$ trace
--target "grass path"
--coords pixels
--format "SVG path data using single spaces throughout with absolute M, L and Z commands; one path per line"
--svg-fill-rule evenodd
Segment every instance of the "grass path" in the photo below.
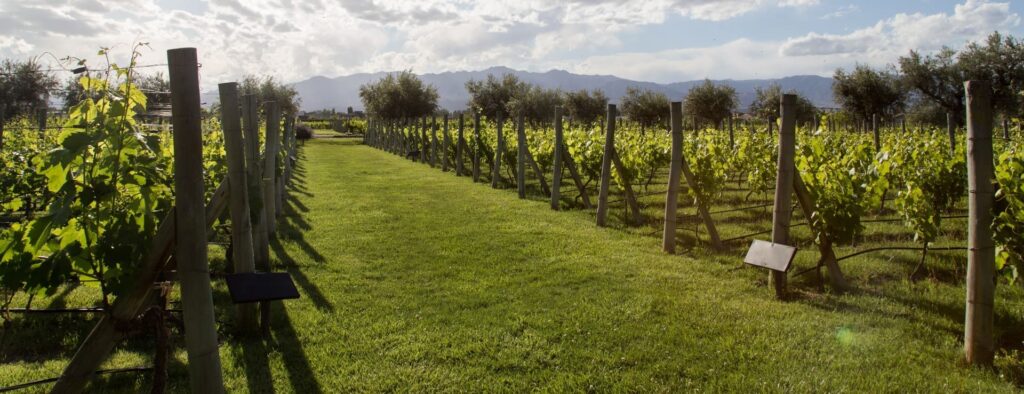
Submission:
M 592 211 L 552 212 L 543 201 L 518 200 L 513 191 L 497 190 L 350 141 L 321 139 L 307 142 L 272 252 L 279 268 L 292 272 L 303 298 L 282 302 L 275 310 L 272 339 L 267 341 L 230 338 L 230 314 L 219 315 L 225 336 L 221 350 L 226 383 L 231 392 L 467 391 L 472 392 L 576 391 L 627 392 L 731 391 L 1008 392 L 1015 389 L 995 372 L 961 367 L 962 287 L 930 282 L 916 284 L 889 280 L 843 297 L 806 290 L 795 302 L 775 302 L 762 271 L 739 267 L 739 259 L 726 256 L 671 257 L 660 252 L 659 240 L 623 230 L 596 228 Z M 67 335 L 57 342 L 42 332 L 52 332 L 53 322 L 25 321 L 3 341 L 6 354 L 0 354 L 0 386 L 57 375 L 92 323 L 61 318 L 57 323 Z M 123 345 L 105 367 L 148 365 L 152 344 L 144 341 Z M 94 388 L 98 391 L 146 391 L 147 376 L 102 379 Z M 169 391 L 184 391 L 187 386 L 184 351 L 177 336 Z M 94 302 L 84 288 L 63 293 L 69 305 Z M 999 315 L 1019 315 L 1023 306 L 1002 300 L 996 302 Z M 220 312 L 232 311 L 222 283 L 214 288 Z
M 960 348 L 951 315 L 909 301 L 862 294 L 785 303 L 773 301 L 758 272 L 732 272 L 733 264 L 660 254 L 657 240 L 617 230 L 595 228 L 591 212 L 551 212 L 543 202 L 518 200 L 510 191 L 498 191 L 370 148 L 333 140 L 318 140 L 306 145 L 304 169 L 289 204 L 295 213 L 285 221 L 283 241 L 273 248 L 297 279 L 304 297 L 286 304 L 275 327 L 275 344 L 268 351 L 239 343 L 225 348 L 227 382 L 239 391 L 273 385 L 280 391 L 422 390 L 481 391 L 570 390 L 629 391 L 728 390 L 807 391 L 996 391 L 1013 389 L 990 372 L 958 367 Z

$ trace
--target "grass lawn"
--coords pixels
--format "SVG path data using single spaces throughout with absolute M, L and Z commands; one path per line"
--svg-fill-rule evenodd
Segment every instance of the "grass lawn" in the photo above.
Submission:
M 690 252 L 680 257 L 662 254 L 658 237 L 645 236 L 649 229 L 596 228 L 593 211 L 554 212 L 540 199 L 518 200 L 514 190 L 497 190 L 343 139 L 320 139 L 307 142 L 273 249 L 278 269 L 292 272 L 303 298 L 280 303 L 274 312 L 273 334 L 269 341 L 231 338 L 231 309 L 222 283 L 215 287 L 224 341 L 221 350 L 226 385 L 232 392 L 454 391 L 729 391 L 1012 392 L 1021 372 L 1011 357 L 1000 357 L 1002 367 L 991 371 L 962 366 L 963 286 L 933 279 L 915 283 L 903 279 L 907 266 L 889 263 L 882 257 L 854 259 L 848 273 L 857 291 L 842 295 L 816 291 L 814 283 L 793 280 L 794 301 L 775 301 L 763 271 L 742 267 L 737 253 Z M 57 375 L 92 324 L 84 316 L 50 316 L 15 317 L 0 339 L 0 387 Z M 1019 341 L 1024 304 L 1020 289 L 997 287 L 997 324 L 1002 342 Z M 151 339 L 135 338 L 120 347 L 105 367 L 149 365 Z M 96 291 L 85 287 L 68 288 L 64 293 L 35 302 L 37 307 L 92 305 Z M 132 392 L 147 389 L 146 375 L 121 375 L 98 379 L 95 390 Z M 180 336 L 176 337 L 169 389 L 181 392 L 188 387 Z M 215 248 L 213 265 L 223 266 L 223 251 Z

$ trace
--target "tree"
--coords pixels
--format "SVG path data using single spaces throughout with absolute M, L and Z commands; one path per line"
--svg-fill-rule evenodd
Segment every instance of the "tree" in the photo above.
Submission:
M 495 119 L 499 116 L 508 118 L 510 114 L 508 105 L 515 97 L 524 97 L 530 89 L 529 85 L 521 81 L 514 74 L 504 74 L 500 80 L 493 75 L 489 75 L 485 81 L 469 80 L 465 86 L 470 96 L 469 107 L 491 119 Z
M 1020 93 L 1024 88 L 1024 43 L 1012 36 L 1004 36 L 997 32 L 993 32 L 983 43 L 971 42 L 958 54 L 958 63 L 963 72 L 964 80 L 990 80 L 993 91 L 993 107 L 999 112 L 1005 115 L 1014 116 L 1020 114 Z
M 146 97 L 147 105 L 148 110 L 158 106 L 166 107 L 170 107 L 169 82 L 160 71 L 156 74 L 147 76 L 140 76 L 132 82 Z M 64 109 L 68 110 L 85 98 L 85 90 L 80 81 L 83 76 L 77 75 L 71 77 L 66 81 L 62 90 L 60 93 Z M 94 91 L 92 99 L 98 99 L 100 91 Z
M 403 71 L 397 74 L 389 74 L 376 82 L 365 84 L 360 87 L 360 98 L 368 114 L 387 119 L 395 120 L 416 118 L 433 114 L 437 107 L 438 94 L 435 87 L 424 84 L 421 79 L 410 71 Z
M 246 75 L 240 85 L 240 94 L 243 95 L 255 94 L 259 103 L 271 101 L 277 102 L 282 114 L 286 116 L 292 116 L 296 115 L 301 101 L 296 90 L 292 87 L 277 82 L 273 76 L 266 76 L 260 77 L 252 75 Z
M 506 110 L 513 115 L 523 115 L 525 120 L 535 125 L 541 123 L 549 122 L 553 120 L 555 107 L 561 105 L 562 101 L 562 91 L 555 89 L 545 89 L 535 85 L 527 85 L 527 88 L 521 91 L 508 102 Z
M 667 125 L 667 121 L 670 109 L 669 100 L 665 94 L 647 89 L 642 89 L 635 87 L 629 87 L 621 100 L 621 110 L 623 115 L 639 123 L 644 128 L 655 125 Z
M 567 113 L 574 121 L 586 124 L 591 124 L 604 115 L 608 104 L 608 100 L 603 91 L 599 90 L 588 91 L 584 89 L 576 91 L 564 93 L 563 102 Z
M 759 118 L 774 121 L 780 116 L 779 112 L 783 93 L 781 86 L 777 84 L 773 84 L 765 88 L 757 87 L 755 90 L 755 98 L 750 107 L 750 112 Z M 813 120 L 818 111 L 814 104 L 802 96 L 798 96 L 796 106 L 796 115 L 798 123 L 805 122 Z M 795 90 L 789 90 L 788 94 L 795 94 Z
M 900 84 L 900 80 L 894 72 L 876 70 L 866 65 L 857 64 L 852 72 L 848 73 L 842 69 L 837 69 L 834 74 L 833 95 L 843 109 L 864 119 L 871 119 L 876 114 L 883 117 L 893 117 L 903 113 L 906 100 L 906 95 Z
M 726 85 L 716 85 L 711 81 L 706 79 L 702 84 L 692 87 L 684 100 L 683 107 L 684 113 L 690 114 L 700 119 L 717 125 L 724 119 L 728 118 L 733 112 L 738 105 L 738 96 L 736 91 L 733 87 Z
M 910 51 L 908 56 L 900 57 L 898 61 L 904 85 L 911 88 L 918 94 L 952 114 L 957 123 L 961 123 L 964 106 L 964 94 L 963 90 L 964 72 L 956 58 L 956 52 L 949 48 L 944 48 L 934 55 L 922 56 L 917 51 Z
M 58 81 L 50 74 L 41 68 L 41 65 L 34 60 L 20 61 L 5 59 L 0 65 L 0 108 L 3 108 L 3 113 L 5 120 L 29 113 L 34 110 L 47 107 L 50 91 L 58 87 Z

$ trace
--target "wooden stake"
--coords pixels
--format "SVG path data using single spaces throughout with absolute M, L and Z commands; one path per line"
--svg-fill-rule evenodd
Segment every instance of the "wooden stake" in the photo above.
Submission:
M 562 152 L 564 143 L 563 136 L 561 107 L 556 106 L 554 110 L 554 136 L 552 184 L 550 199 L 550 205 L 552 210 L 559 210 L 560 206 L 560 189 L 562 174 Z
M 503 133 L 503 119 L 499 113 L 497 121 L 497 140 L 492 171 L 491 184 L 491 188 L 497 188 L 500 180 L 500 173 L 501 161 L 505 143 Z
M 277 166 L 277 161 L 280 132 L 280 108 L 277 102 L 266 102 L 264 106 L 267 117 L 266 134 L 266 144 L 264 154 L 264 162 L 262 178 L 264 185 L 264 206 L 266 210 L 266 219 L 268 235 L 273 237 L 276 232 L 276 222 L 277 210 L 275 192 L 276 192 Z
M 824 265 L 829 272 L 830 285 L 837 291 L 841 292 L 848 289 L 849 285 L 839 266 L 832 244 L 830 237 L 827 233 L 822 231 L 818 240 L 819 251 L 822 256 L 818 266 Z M 794 168 L 794 190 L 805 217 L 808 221 L 809 225 L 814 229 L 814 224 L 810 219 L 815 211 L 815 204 L 799 173 Z M 814 232 L 818 232 L 816 228 Z
M 481 174 L 480 157 L 481 150 L 480 131 L 480 112 L 474 112 L 474 141 L 475 141 L 472 160 L 472 173 L 473 183 L 478 182 Z
M 244 145 L 239 110 L 238 84 L 233 82 L 219 85 L 222 119 L 221 123 L 224 134 L 224 140 L 228 171 L 231 226 L 232 258 L 234 272 L 239 273 L 255 272 L 255 264 L 250 216 L 244 152 Z M 253 333 L 257 327 L 257 312 L 254 304 L 239 304 L 237 308 L 238 316 L 237 327 L 240 333 L 247 334 Z
M 437 128 L 438 130 L 437 117 L 435 116 L 431 116 L 431 122 L 430 126 L 431 134 L 431 152 L 430 163 L 431 167 L 436 167 L 439 154 L 438 149 L 438 143 Z
M 427 131 L 427 117 L 425 116 L 421 119 L 420 134 L 421 138 L 420 139 L 421 144 L 420 153 L 420 159 L 421 163 L 427 163 L 427 160 L 430 147 L 429 146 L 429 141 Z
M 734 114 L 730 113 L 728 119 L 728 127 L 730 144 L 730 148 L 735 148 L 734 132 L 733 121 L 733 115 Z
M 589 195 L 586 190 L 585 185 L 576 167 L 573 159 L 566 146 L 563 143 L 562 150 L 563 161 L 567 169 L 568 169 L 576 187 L 580 194 L 581 199 L 586 209 L 591 209 L 593 206 L 590 200 Z
M 872 114 L 872 130 L 874 139 L 875 153 L 880 152 L 880 137 L 879 122 L 879 118 L 878 114 Z
M 615 129 L 616 107 L 614 104 L 608 104 L 606 116 L 606 130 L 604 152 L 603 151 L 600 183 L 596 222 L 598 226 L 604 227 L 607 223 L 608 203 L 608 197 L 611 178 L 611 173 L 612 157 L 614 149 L 614 135 Z
M 459 112 L 458 123 L 456 155 L 456 176 L 464 176 L 464 148 L 466 144 L 464 136 L 464 113 Z
M 269 236 L 266 221 L 266 210 L 263 206 L 264 202 L 260 149 L 258 104 L 256 95 L 246 95 L 242 97 L 243 127 L 245 134 L 243 141 L 246 154 L 245 163 L 247 167 L 247 173 L 249 193 L 251 203 L 250 210 L 250 217 L 253 227 L 252 237 L 254 250 L 254 262 L 256 269 L 265 272 L 269 271 Z
M 450 144 L 449 127 L 449 117 L 446 112 L 443 117 L 443 146 L 441 151 L 442 171 L 445 172 L 449 169 L 449 159 L 448 152 Z
M 992 364 L 994 355 L 994 316 L 995 248 L 991 227 L 993 220 L 992 207 L 994 200 L 994 178 L 992 140 L 993 120 L 991 98 L 992 91 L 988 81 L 967 81 L 965 85 L 967 104 L 967 140 L 969 199 L 968 263 L 965 332 L 965 356 L 970 364 L 988 366 Z
M 947 131 L 949 140 L 950 148 L 951 153 L 955 154 L 956 150 L 956 138 L 955 133 L 956 127 L 954 118 L 952 113 L 947 113 Z
M 200 99 L 197 53 L 195 48 L 170 49 L 167 53 L 171 95 L 174 138 L 175 199 L 176 217 L 175 257 L 180 281 L 186 347 L 191 391 L 197 393 L 220 393 L 224 391 L 219 354 L 215 316 L 207 257 L 202 147 L 202 114 Z
M 524 117 L 520 114 L 517 118 L 517 175 L 517 189 L 519 198 L 522 199 L 526 198 L 525 187 L 526 146 L 526 141 L 524 121 Z
M 676 234 L 676 226 L 680 177 L 682 161 L 682 102 L 672 102 L 670 107 L 671 137 L 671 159 L 664 218 L 662 251 L 670 254 L 675 252 Z
M 772 242 L 789 246 L 789 228 L 792 205 L 791 200 L 794 189 L 795 151 L 795 136 L 796 108 L 797 96 L 792 94 L 784 94 L 780 110 L 782 122 L 779 134 L 778 168 L 773 213 L 773 221 Z M 785 297 L 787 277 L 785 272 L 780 272 L 772 270 L 770 276 L 770 281 L 774 286 L 777 298 L 781 299 Z

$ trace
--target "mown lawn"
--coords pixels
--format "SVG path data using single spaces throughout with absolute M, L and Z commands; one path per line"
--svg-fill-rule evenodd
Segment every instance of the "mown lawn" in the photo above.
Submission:
M 794 280 L 792 301 L 775 301 L 764 272 L 742 266 L 736 253 L 713 254 L 696 250 L 681 256 L 664 255 L 657 237 L 642 235 L 647 229 L 596 228 L 592 211 L 553 212 L 540 199 L 518 200 L 513 190 L 497 190 L 344 139 L 320 139 L 307 143 L 278 238 L 272 245 L 278 268 L 292 272 L 303 298 L 282 303 L 275 311 L 270 341 L 233 339 L 229 303 L 222 283 L 216 287 L 224 340 L 221 352 L 226 384 L 233 392 L 468 391 L 747 391 L 1012 392 L 1020 370 L 1003 356 L 1000 370 L 971 369 L 962 365 L 963 286 L 954 281 L 926 280 L 915 284 L 904 279 L 907 266 L 862 259 L 854 260 L 850 279 L 859 290 L 842 295 L 818 291 L 811 281 Z M 80 316 L 48 317 L 15 317 L 0 338 L 0 386 L 58 375 L 80 339 L 88 332 L 90 321 Z M 1001 344 L 1019 341 L 1024 303 L 1020 290 L 998 287 L 997 310 Z M 150 339 L 138 337 L 121 346 L 107 367 L 149 365 Z M 90 305 L 96 292 L 82 286 L 35 302 L 35 307 Z M 95 390 L 132 392 L 148 388 L 145 375 L 122 375 L 98 380 Z M 186 390 L 185 356 L 178 338 L 171 372 L 171 391 Z

